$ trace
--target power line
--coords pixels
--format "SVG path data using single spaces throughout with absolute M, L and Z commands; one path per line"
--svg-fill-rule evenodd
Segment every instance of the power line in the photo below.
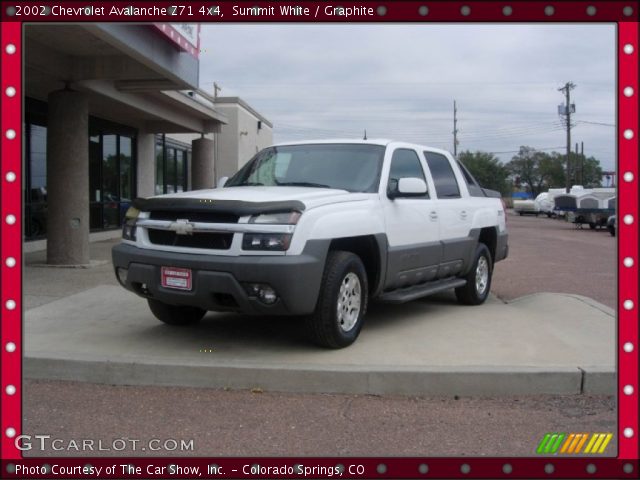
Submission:
M 575 123 L 580 124 L 599 125 L 603 126 L 616 127 L 616 125 L 614 124 L 605 123 L 601 122 L 596 122 L 590 121 L 580 120 Z
M 564 148 L 564 144 L 563 146 L 549 147 L 538 148 L 534 148 L 534 150 L 539 151 L 545 151 L 554 150 L 562 148 Z M 519 150 L 514 150 L 510 151 L 500 151 L 496 152 L 492 151 L 486 153 L 499 154 L 518 153 L 521 151 Z

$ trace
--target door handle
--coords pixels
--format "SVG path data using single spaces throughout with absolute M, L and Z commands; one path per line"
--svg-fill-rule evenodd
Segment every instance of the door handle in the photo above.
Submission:
M 462 217 L 463 219 L 467 217 L 467 212 L 463 210 L 463 211 L 460 212 L 461 219 Z
M 431 212 L 430 213 L 430 217 L 432 220 L 436 220 L 438 217 L 437 212 L 433 211 Z

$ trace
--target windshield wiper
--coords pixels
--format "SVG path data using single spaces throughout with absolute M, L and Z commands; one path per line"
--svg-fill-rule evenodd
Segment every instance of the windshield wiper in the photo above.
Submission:
M 244 182 L 239 184 L 233 185 L 229 185 L 232 186 L 264 186 L 264 184 L 260 182 Z
M 322 184 L 310 182 L 277 182 L 278 187 L 279 186 L 298 186 L 305 187 L 326 188 L 333 188 L 329 186 Z

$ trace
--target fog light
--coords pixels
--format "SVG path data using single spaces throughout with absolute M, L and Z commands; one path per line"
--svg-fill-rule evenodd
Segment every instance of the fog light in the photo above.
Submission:
M 276 302 L 278 298 L 275 291 L 269 286 L 265 286 L 265 287 L 260 289 L 258 296 L 261 301 L 266 304 L 272 304 Z
M 256 297 L 263 303 L 269 305 L 273 304 L 279 299 L 275 291 L 271 286 L 264 284 L 244 284 L 244 287 L 247 293 L 251 297 Z
M 126 285 L 128 270 L 124 268 L 118 267 L 117 266 L 116 270 L 118 281 L 122 284 L 120 285 L 126 286 Z

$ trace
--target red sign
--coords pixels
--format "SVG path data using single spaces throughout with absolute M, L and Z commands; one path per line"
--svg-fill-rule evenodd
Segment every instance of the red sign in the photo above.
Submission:
M 170 40 L 178 46 L 182 50 L 191 54 L 197 58 L 199 56 L 200 44 L 200 24 L 178 24 L 156 23 L 153 25 Z

